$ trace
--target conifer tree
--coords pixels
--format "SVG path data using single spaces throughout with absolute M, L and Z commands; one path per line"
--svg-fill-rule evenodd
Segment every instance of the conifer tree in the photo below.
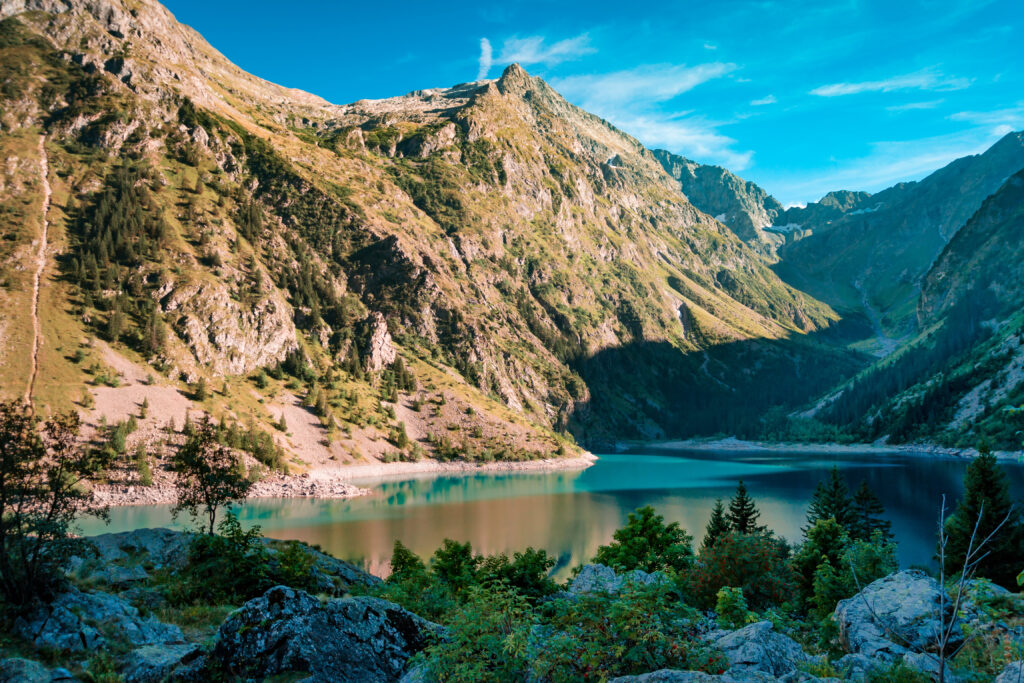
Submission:
M 809 505 L 807 515 L 807 525 L 804 530 L 805 534 L 820 520 L 832 518 L 851 534 L 854 521 L 853 506 L 848 487 L 840 473 L 837 466 L 833 466 L 827 480 L 818 483 Z
M 706 527 L 705 533 L 702 543 L 702 551 L 709 550 L 723 536 L 731 531 L 730 525 L 726 515 L 724 503 L 721 498 L 717 499 L 713 508 L 711 517 Z
M 891 523 L 883 517 L 885 513 L 885 509 L 881 501 L 872 489 L 868 485 L 866 480 L 862 480 L 853 497 L 852 508 L 853 522 L 849 530 L 852 540 L 869 540 L 875 531 L 880 531 L 883 537 L 887 539 L 892 538 Z
M 946 521 L 947 544 L 946 560 L 950 573 L 962 569 L 973 534 L 975 548 L 999 527 L 1003 520 L 1009 518 L 986 545 L 987 554 L 982 558 L 976 569 L 978 577 L 987 578 L 1004 587 L 1013 587 L 1024 556 L 1024 523 L 1019 512 L 1012 505 L 1007 476 L 992 453 L 986 441 L 979 446 L 979 455 L 968 466 L 964 480 L 964 494 L 955 512 Z
M 729 524 L 733 531 L 743 534 L 754 534 L 764 529 L 757 524 L 760 514 L 741 479 L 737 484 L 736 494 L 730 501 L 727 517 Z

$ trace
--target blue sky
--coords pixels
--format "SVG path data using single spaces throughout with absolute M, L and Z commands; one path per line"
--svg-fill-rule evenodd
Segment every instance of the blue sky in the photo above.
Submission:
M 497 76 L 508 62 L 518 61 L 530 72 L 544 77 L 574 103 L 603 116 L 651 147 L 663 147 L 701 162 L 722 165 L 763 186 L 786 205 L 812 201 L 833 188 L 876 191 L 902 180 L 916 179 L 960 156 L 981 151 L 1010 130 L 1024 130 L 1024 0 L 921 0 L 778 2 L 770 0 L 718 0 L 714 2 L 575 2 L 552 0 L 498 3 L 466 2 L 298 2 L 165 0 L 170 10 L 241 67 L 273 82 L 310 91 L 338 104 Z

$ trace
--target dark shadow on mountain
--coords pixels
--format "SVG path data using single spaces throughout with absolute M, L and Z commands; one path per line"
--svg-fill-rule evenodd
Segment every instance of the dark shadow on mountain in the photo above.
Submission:
M 632 438 L 644 440 L 719 435 L 755 437 L 764 432 L 765 421 L 782 419 L 786 414 L 832 388 L 867 365 L 872 357 L 848 349 L 846 345 L 870 335 L 870 326 L 864 319 L 853 317 L 818 332 L 781 339 L 750 339 L 721 344 L 702 351 L 682 351 L 668 342 L 643 340 L 605 350 L 573 362 L 573 369 L 585 380 L 590 392 L 590 400 L 576 405 L 569 424 L 578 441 L 586 447 L 597 448 Z

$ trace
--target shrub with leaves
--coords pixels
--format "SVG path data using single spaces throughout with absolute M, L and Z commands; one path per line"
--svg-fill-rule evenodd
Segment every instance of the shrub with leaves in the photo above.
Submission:
M 653 507 L 645 506 L 629 514 L 627 524 L 614 532 L 612 544 L 599 547 L 593 561 L 620 570 L 641 570 L 647 572 L 670 569 L 679 572 L 688 569 L 693 561 L 692 537 L 676 522 L 665 523 L 664 518 L 656 513 Z
M 702 549 L 699 559 L 691 570 L 681 575 L 680 580 L 684 586 L 684 591 L 690 598 L 695 606 L 705 609 L 713 608 L 716 602 L 718 591 L 724 587 L 740 587 L 749 605 L 755 609 L 761 609 L 773 605 L 780 605 L 792 599 L 798 579 L 788 561 L 789 550 L 785 542 L 769 534 L 744 534 L 733 531 L 720 537 L 712 547 Z
M 715 608 L 718 624 L 724 629 L 738 629 L 756 621 L 756 614 L 749 610 L 742 588 L 724 587 L 717 592 Z
M 18 402 L 0 402 L 0 593 L 7 606 L 24 607 L 37 598 L 46 598 L 60 581 L 59 565 L 82 543 L 71 535 L 73 521 L 91 497 L 82 485 L 108 468 L 112 461 L 103 453 L 80 447 L 78 442 L 80 423 L 76 413 L 60 414 L 42 422 Z M 105 509 L 90 508 L 89 514 L 105 517 Z

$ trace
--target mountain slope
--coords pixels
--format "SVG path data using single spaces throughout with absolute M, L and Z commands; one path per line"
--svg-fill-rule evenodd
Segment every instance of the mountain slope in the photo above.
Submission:
M 246 448 L 265 465 L 299 467 L 390 457 L 523 458 L 566 448 L 560 432 L 660 435 L 709 428 L 672 412 L 676 396 L 729 395 L 758 385 L 758 365 L 790 369 L 812 354 L 831 359 L 785 400 L 799 402 L 818 386 L 852 371 L 858 361 L 812 338 L 837 320 L 830 308 L 783 284 L 733 233 L 689 203 L 653 155 L 632 138 L 566 102 L 546 84 L 513 65 L 499 79 L 342 106 L 244 74 L 155 2 L 29 0 L 0 4 L 4 77 L 1 144 L 22 161 L 3 190 L 25 197 L 24 208 L 4 216 L 3 305 L 6 321 L 21 315 L 30 285 L 21 274 L 39 236 L 38 135 L 44 134 L 55 198 L 49 213 L 53 245 L 43 289 L 44 326 L 37 403 L 52 409 L 78 402 L 101 433 L 100 416 L 122 420 L 142 401 L 174 395 L 175 421 L 190 406 L 250 430 Z M 620 400 L 638 379 L 593 371 L 596 358 L 619 351 L 642 362 L 648 376 L 678 378 L 669 395 Z M 31 343 L 10 326 L 0 356 L 5 395 L 22 391 L 18 360 Z M 717 371 L 712 356 L 741 345 L 748 371 Z M 117 373 L 148 379 L 118 387 Z M 268 438 L 285 453 L 268 454 Z M 150 415 L 142 431 L 159 427 Z
M 1024 423 L 1024 314 L 1024 169 L 1008 179 L 955 234 L 923 278 L 917 308 L 918 323 L 923 332 L 888 359 L 877 363 L 830 397 L 815 414 L 861 440 L 885 437 L 898 442 L 922 440 L 972 447 L 984 436 L 999 448 L 1018 449 Z
M 722 167 L 703 165 L 661 149 L 652 152 L 669 175 L 678 180 L 683 193 L 696 207 L 725 224 L 752 249 L 771 260 L 775 260 L 775 252 L 784 241 L 783 235 L 766 230 L 783 211 L 782 204 L 753 182 L 744 180 Z
M 845 311 L 861 309 L 877 319 L 880 333 L 894 337 L 906 337 L 915 333 L 915 309 L 921 278 L 952 236 L 982 204 L 1012 174 L 1024 167 L 1024 133 L 1010 133 L 982 154 L 961 158 L 917 182 L 903 183 L 873 195 L 854 194 L 840 204 L 826 200 L 803 209 L 791 209 L 780 215 L 776 222 L 806 235 L 781 247 L 776 270 L 785 281 Z

